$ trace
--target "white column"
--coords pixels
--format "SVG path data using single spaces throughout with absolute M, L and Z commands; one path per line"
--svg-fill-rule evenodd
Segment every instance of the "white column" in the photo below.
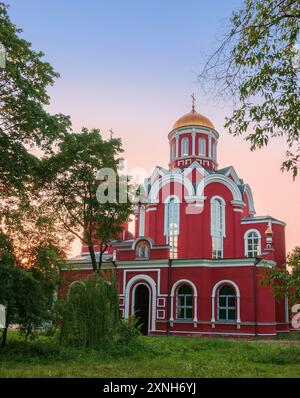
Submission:
M 195 156 L 195 138 L 196 132 L 194 128 L 193 127 L 192 134 L 192 156 Z
M 174 295 L 171 294 L 170 297 L 171 308 L 170 309 L 170 318 L 169 320 L 171 324 L 172 327 L 173 325 L 172 326 L 174 319 L 174 311 L 173 306 L 174 308 L 174 303 L 173 301 Z
M 179 156 L 179 136 L 177 135 L 175 136 L 176 142 L 176 158 L 180 157 Z
M 197 326 L 196 322 L 197 324 L 197 296 L 198 295 L 194 294 L 194 316 L 193 323 L 194 321 L 194 326 Z
M 241 296 L 237 295 L 237 323 L 239 324 L 241 322 L 240 315 L 240 297 Z
M 212 300 L 212 319 L 211 317 L 212 328 L 215 328 L 215 297 L 213 294 L 211 298 Z
M 208 157 L 211 158 L 212 156 L 212 139 L 213 138 L 209 137 L 209 144 L 208 153 Z

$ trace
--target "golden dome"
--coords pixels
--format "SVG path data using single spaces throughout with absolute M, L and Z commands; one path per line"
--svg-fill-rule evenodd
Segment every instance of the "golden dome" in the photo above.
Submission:
M 192 111 L 184 115 L 178 119 L 175 123 L 172 128 L 172 132 L 175 129 L 186 126 L 202 126 L 210 128 L 215 129 L 214 125 L 213 124 L 208 118 L 203 115 L 196 112 L 196 111 L 192 110 Z

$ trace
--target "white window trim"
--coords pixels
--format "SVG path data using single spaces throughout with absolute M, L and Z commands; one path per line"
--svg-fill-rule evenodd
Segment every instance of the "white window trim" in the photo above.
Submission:
M 207 153 L 206 148 L 207 150 L 206 145 L 207 147 L 206 143 L 206 139 L 204 137 L 200 137 L 198 141 L 198 156 L 201 156 L 206 157 L 206 151 Z M 201 142 L 202 143 L 204 143 L 203 148 Z M 202 150 L 203 149 L 203 152 Z
M 141 205 L 143 206 L 140 206 L 139 223 L 139 236 L 141 237 L 145 235 L 145 206 Z
M 147 275 L 143 274 L 139 274 L 131 278 L 127 283 L 125 291 L 125 312 L 124 316 L 127 320 L 130 315 L 135 315 L 134 314 L 134 290 L 132 293 L 132 286 L 137 282 L 145 284 L 150 287 L 151 305 L 151 325 L 149 319 L 149 332 L 155 331 L 156 317 L 156 299 L 157 295 L 156 290 L 156 283 L 152 278 Z M 131 310 L 131 314 L 130 313 L 130 293 L 132 300 Z
M 237 309 L 236 314 L 236 321 L 238 324 L 241 323 L 240 312 L 240 291 L 238 285 L 234 282 L 230 280 L 221 280 L 215 284 L 212 290 L 212 297 L 211 295 L 212 301 L 212 316 L 211 320 L 213 328 L 216 321 L 215 316 L 215 298 L 219 287 L 223 285 L 230 285 L 235 289 L 236 295 L 236 305 Z
M 179 198 L 175 195 L 171 195 L 167 197 L 164 203 L 164 234 L 166 237 L 166 241 L 168 238 L 168 216 L 167 218 L 168 205 L 172 198 L 173 199 L 174 199 L 177 204 L 179 205 L 178 208 L 178 232 L 177 236 L 178 235 L 180 234 L 180 202 Z
M 194 283 L 189 280 L 185 279 L 181 279 L 174 283 L 172 287 L 170 297 L 171 301 L 171 305 L 170 322 L 174 322 L 174 304 L 176 309 L 177 302 L 174 303 L 174 296 L 176 291 L 177 293 L 177 288 L 181 285 L 187 284 L 187 285 L 191 286 L 191 287 L 193 291 L 193 295 L 194 303 L 193 302 L 194 316 L 192 322 L 197 322 L 197 297 L 198 299 L 197 289 Z
M 213 196 L 210 201 L 211 209 L 211 236 L 215 236 L 213 235 L 213 231 L 212 212 L 212 205 L 215 200 L 219 200 L 221 202 L 222 208 L 222 217 L 223 221 L 222 226 L 222 234 L 223 238 L 226 237 L 226 201 L 220 196 Z
M 228 286 L 232 288 L 233 288 L 233 295 L 220 295 L 220 290 L 224 287 L 222 286 L 218 289 L 217 306 L 217 319 L 220 321 L 224 321 L 229 323 L 231 322 L 235 322 L 236 314 L 236 295 L 235 290 L 232 286 L 228 285 L 224 285 L 224 286 Z M 228 311 L 233 309 L 234 310 L 235 316 L 234 320 L 228 319 Z M 225 310 L 227 315 L 227 318 L 225 319 L 220 319 L 220 310 Z M 234 299 L 234 306 L 232 307 L 231 308 L 228 304 L 228 297 L 233 297 Z M 222 297 L 226 298 L 226 306 L 220 306 L 220 297 Z
M 211 227 L 210 225 L 211 230 L 212 244 L 212 248 L 214 239 L 221 239 L 221 245 L 220 249 L 221 253 L 221 257 L 216 257 L 219 258 L 223 258 L 224 254 L 224 239 L 226 236 L 226 203 L 224 199 L 220 196 L 213 196 L 210 201 L 210 221 Z M 213 220 L 214 220 L 214 214 L 213 209 L 214 209 L 213 205 L 215 201 L 216 201 L 220 202 L 221 206 L 222 227 L 221 236 L 216 235 L 216 233 Z
M 189 141 L 188 137 L 184 137 L 183 139 L 182 137 L 181 144 L 181 157 L 185 157 L 189 156 Z M 184 150 L 184 149 L 186 149 L 186 153 Z M 186 148 L 185 147 L 186 145 Z
M 247 230 L 244 235 L 244 253 L 245 257 L 248 257 L 248 238 L 250 233 L 256 233 L 258 235 L 259 245 L 259 251 L 258 255 L 260 255 L 262 251 L 261 248 L 261 236 L 260 232 L 256 229 L 249 229 L 251 230 Z

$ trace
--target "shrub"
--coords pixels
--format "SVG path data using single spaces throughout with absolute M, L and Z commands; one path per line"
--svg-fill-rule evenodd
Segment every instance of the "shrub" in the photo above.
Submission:
M 126 332 L 120 321 L 119 310 L 119 303 L 117 291 L 117 281 L 114 274 L 110 280 L 97 274 L 93 274 L 84 280 L 76 282 L 70 287 L 63 312 L 63 319 L 61 340 L 62 344 L 79 347 L 102 349 L 111 344 L 117 336 Z

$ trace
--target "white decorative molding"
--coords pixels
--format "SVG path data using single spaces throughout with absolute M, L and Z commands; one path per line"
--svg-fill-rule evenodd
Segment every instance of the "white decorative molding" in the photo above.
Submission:
M 230 285 L 234 287 L 236 293 L 237 301 L 237 317 L 236 321 L 238 324 L 241 323 L 240 314 L 240 291 L 238 285 L 234 282 L 230 280 L 221 280 L 215 284 L 212 290 L 212 297 L 211 295 L 212 301 L 212 315 L 211 322 L 214 323 L 216 322 L 215 315 L 215 299 L 216 293 L 218 289 L 221 285 Z
M 154 244 L 153 240 L 149 238 L 144 236 L 141 236 L 139 237 L 133 241 L 132 246 L 127 249 L 124 250 L 132 249 L 130 250 L 135 250 L 137 243 L 141 241 L 147 241 L 149 244 L 151 249 L 153 248 L 153 244 Z
M 215 138 L 217 141 L 219 138 L 219 134 L 216 130 L 203 126 L 198 126 L 200 127 L 194 126 L 193 127 L 195 130 L 196 134 L 201 134 L 206 135 L 206 136 Z M 178 136 L 185 134 L 190 133 L 192 125 L 191 127 L 184 126 L 170 132 L 168 136 L 168 139 L 171 140 L 175 137 Z
M 175 174 L 169 174 L 164 176 L 158 180 L 154 182 L 152 186 L 151 187 L 149 194 L 149 203 L 159 203 L 159 193 L 162 188 L 167 185 L 173 183 L 177 183 L 185 187 L 188 193 L 188 195 L 194 195 L 194 187 L 192 183 L 189 179 L 185 178 L 183 174 L 173 173 Z
M 259 241 L 259 256 L 262 252 L 261 237 L 261 236 L 260 232 L 256 229 L 250 229 L 246 231 L 244 235 L 244 253 L 245 257 L 248 257 L 248 238 L 250 233 L 254 233 L 258 235 L 257 236 Z
M 157 307 L 165 307 L 166 298 L 164 297 L 158 297 L 157 300 Z
M 269 222 L 272 222 L 272 224 L 276 224 L 284 226 L 286 226 L 286 223 L 278 220 L 274 220 L 270 218 L 260 219 L 256 219 L 254 218 L 253 220 L 245 219 L 247 220 L 242 219 L 241 222 L 241 224 L 261 224 L 261 223 L 265 224 L 269 224 Z
M 256 213 L 254 203 L 254 201 L 251 189 L 249 185 L 247 184 L 245 184 L 245 186 L 244 191 L 248 199 L 249 212 L 251 216 L 255 215 Z
M 120 306 L 124 306 L 125 302 L 124 301 L 124 297 L 119 297 L 119 304 Z
M 212 183 L 218 183 L 222 184 L 228 188 L 231 192 L 233 197 L 233 200 L 237 200 L 238 201 L 243 202 L 243 199 L 240 191 L 237 185 L 229 178 L 223 175 L 211 174 L 204 179 L 204 184 L 201 184 L 201 183 L 197 186 L 196 195 L 203 195 L 203 187 L 205 190 L 205 187 Z
M 165 319 L 165 310 L 159 309 L 157 309 L 157 319 Z
M 191 281 L 187 279 L 181 279 L 174 283 L 172 287 L 170 297 L 171 303 L 171 307 L 170 322 L 174 321 L 174 295 L 175 291 L 179 285 L 186 284 L 190 285 L 191 286 L 193 290 L 194 306 L 194 315 L 193 322 L 197 322 L 197 299 L 198 295 L 197 293 L 197 289 L 194 283 Z
M 149 300 L 151 304 L 149 307 L 149 312 L 151 310 L 151 327 L 149 327 L 150 331 L 155 331 L 156 311 L 156 299 L 157 293 L 156 284 L 154 280 L 149 276 L 145 274 L 138 274 L 130 279 L 126 285 L 125 294 L 125 318 L 128 319 L 130 314 L 129 304 L 130 302 L 130 292 L 132 300 L 131 311 L 132 316 L 134 312 L 134 304 L 135 296 L 134 298 L 135 289 L 137 285 L 143 284 L 150 286 L 149 293 Z M 137 282 L 138 282 L 136 286 L 132 290 L 131 287 Z
M 146 209 L 146 213 L 153 211 L 156 211 L 158 209 L 155 207 L 151 207 Z

